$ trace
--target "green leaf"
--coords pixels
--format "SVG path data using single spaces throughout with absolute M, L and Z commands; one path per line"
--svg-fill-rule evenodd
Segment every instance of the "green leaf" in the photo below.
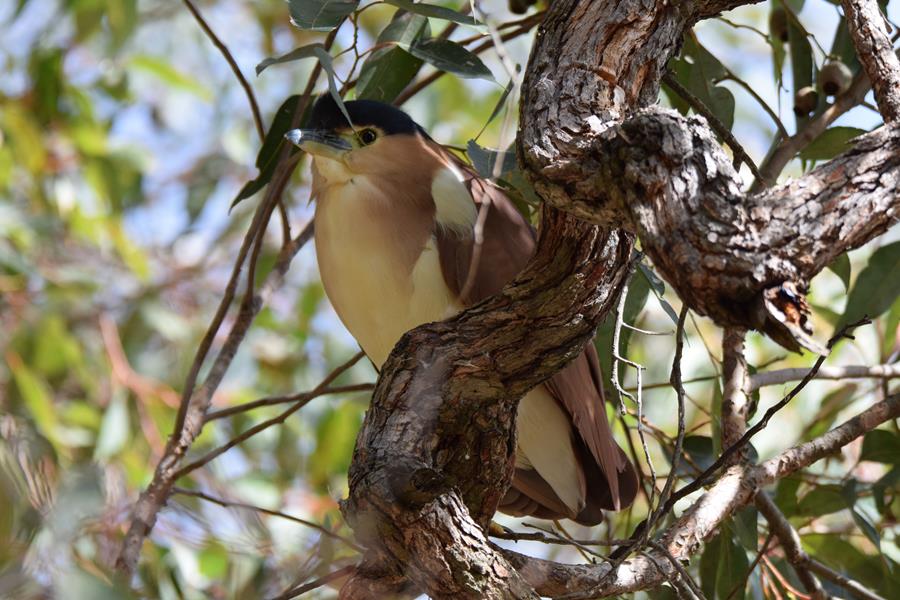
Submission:
M 843 253 L 833 260 L 831 264 L 826 267 L 827 268 L 840 278 L 844 285 L 845 291 L 849 291 L 851 279 L 851 265 L 848 253 Z
M 801 499 L 798 505 L 798 514 L 803 516 L 812 517 L 822 516 L 843 510 L 847 508 L 847 504 L 843 492 L 842 486 L 834 485 L 821 485 L 814 488 Z
M 385 3 L 395 6 L 406 11 L 427 17 L 451 21 L 459 24 L 472 26 L 479 25 L 478 21 L 474 18 L 445 7 L 419 2 L 414 3 L 409 0 L 385 0 Z
M 798 510 L 798 501 L 797 494 L 802 481 L 798 476 L 789 476 L 779 481 L 776 487 L 775 495 L 773 499 L 776 504 L 787 517 L 795 516 Z
M 131 58 L 130 67 L 135 70 L 143 71 L 154 76 L 172 88 L 193 94 L 204 100 L 210 101 L 214 98 L 212 92 L 192 77 L 179 71 L 171 64 L 163 59 L 147 55 L 138 55 Z
M 408 46 L 427 36 L 429 31 L 427 18 L 417 15 L 398 11 L 389 25 L 382 31 L 377 40 L 377 44 L 385 44 L 396 43 L 396 46 L 383 47 L 374 51 L 363 64 L 356 86 L 356 98 L 369 99 L 388 103 L 392 102 L 413 79 L 420 69 L 424 61 L 409 54 L 402 46 Z
M 854 127 L 836 126 L 825 131 L 816 138 L 799 153 L 800 158 L 806 160 L 828 160 L 850 149 L 849 141 L 868 132 Z
M 455 42 L 443 39 L 427 39 L 410 46 L 406 49 L 414 56 L 429 63 L 437 69 L 465 78 L 479 78 L 493 80 L 493 76 L 491 72 L 484 64 L 479 57 L 467 50 L 462 46 Z
M 257 75 L 261 74 L 266 68 L 274 64 L 279 64 L 309 58 L 317 58 L 316 49 L 324 49 L 324 47 L 320 42 L 299 47 L 285 54 L 278 57 L 270 57 L 265 59 L 257 65 L 255 70 Z
M 480 146 L 473 140 L 469 140 L 466 152 L 473 165 L 480 175 L 485 178 L 493 178 L 502 176 L 517 169 L 517 162 L 515 152 L 501 151 L 489 149 Z M 494 171 L 499 168 L 499 173 Z
M 327 410 L 319 422 L 316 431 L 316 447 L 308 460 L 308 478 L 311 484 L 321 487 L 326 487 L 333 475 L 346 472 L 351 460 L 354 442 L 361 420 L 361 413 L 362 409 L 357 403 L 346 402 L 334 408 Z
M 678 315 L 672 306 L 664 299 L 663 295 L 665 292 L 665 284 L 662 279 L 658 277 L 652 269 L 641 261 L 638 266 L 640 274 L 647 280 L 657 299 L 660 305 L 669 318 L 677 325 L 678 321 Z
M 355 10 L 359 4 L 359 0 L 289 0 L 289 8 L 292 23 L 301 29 L 316 31 L 330 31 L 340 24 L 342 20 Z
M 701 586 L 705 596 L 710 599 L 724 600 L 728 598 L 732 600 L 741 600 L 745 599 L 746 577 L 750 565 L 745 551 L 736 539 L 733 522 L 729 521 L 724 523 L 716 537 L 708 543 L 701 556 L 700 567 Z
M 716 458 L 714 452 L 713 441 L 711 437 L 707 436 L 689 435 L 684 438 L 683 443 L 683 451 L 691 463 L 687 463 L 683 460 L 679 462 L 678 474 L 686 476 L 692 476 L 697 474 L 695 468 L 705 470 L 713 464 Z
M 629 287 L 623 312 L 623 319 L 625 323 L 632 324 L 636 323 L 649 297 L 650 291 L 650 285 L 645 278 L 633 277 Z M 595 347 L 597 348 L 602 369 L 604 373 L 611 373 L 611 360 L 615 319 L 612 310 L 599 328 L 595 341 Z M 618 352 L 622 355 L 627 355 L 630 339 L 633 331 L 623 326 L 620 335 L 620 345 Z
M 895 242 L 880 248 L 872 254 L 867 265 L 859 275 L 849 295 L 846 307 L 838 327 L 853 322 L 865 316 L 875 319 L 889 309 L 900 293 L 900 279 L 897 275 L 900 271 L 900 242 Z
M 867 433 L 864 437 L 860 459 L 863 460 L 896 465 L 900 465 L 900 435 L 887 430 L 877 429 Z
M 59 435 L 59 423 L 50 388 L 42 378 L 23 363 L 20 357 L 12 352 L 7 352 L 6 359 L 19 393 L 30 415 L 36 423 L 40 432 L 57 447 L 60 440 Z
M 131 438 L 130 422 L 125 394 L 114 394 L 105 412 L 96 443 L 94 454 L 95 459 L 107 459 L 115 455 L 124 448 Z
M 814 64 L 811 45 L 806 31 L 791 14 L 792 10 L 788 10 L 788 40 L 793 79 L 792 98 L 800 89 L 813 85 L 814 79 Z M 803 125 L 810 119 L 807 115 L 797 117 L 798 126 Z M 794 9 L 793 14 L 796 15 L 798 9 Z
M 267 131 L 255 163 L 260 172 L 256 178 L 245 184 L 231 204 L 231 209 L 242 200 L 252 196 L 264 187 L 271 179 L 277 163 L 278 152 L 284 142 L 284 135 L 291 127 L 293 116 L 297 109 L 302 98 L 300 95 L 293 95 L 286 99 L 276 112 L 272 122 Z M 306 120 L 310 107 L 309 106 L 300 121 L 302 125 Z M 291 149 L 292 154 L 297 150 Z
M 838 415 L 850 402 L 858 390 L 858 385 L 850 383 L 843 386 L 829 393 L 821 402 L 817 413 L 810 424 L 805 428 L 802 438 L 805 441 L 811 440 L 827 432 L 833 425 Z
M 873 484 L 872 491 L 875 502 L 876 509 L 884 516 L 889 516 L 890 505 L 887 501 L 892 499 L 887 496 L 889 492 L 893 497 L 893 503 L 896 503 L 900 492 L 900 467 L 895 466 L 886 474 Z

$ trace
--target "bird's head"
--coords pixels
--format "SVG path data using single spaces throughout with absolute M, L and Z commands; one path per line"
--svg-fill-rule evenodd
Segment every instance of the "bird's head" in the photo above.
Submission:
M 387 171 L 402 168 L 402 155 L 420 152 L 427 137 L 419 126 L 404 112 L 388 104 L 370 100 L 349 101 L 344 103 L 351 122 L 347 118 L 330 95 L 326 94 L 315 103 L 306 128 L 290 130 L 285 136 L 288 140 L 311 155 L 318 173 L 330 183 L 347 180 L 355 175 L 372 174 L 383 174 Z

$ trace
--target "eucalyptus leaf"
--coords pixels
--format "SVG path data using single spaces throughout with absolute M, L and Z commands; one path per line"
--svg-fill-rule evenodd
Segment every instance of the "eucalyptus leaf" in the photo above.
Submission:
M 799 153 L 800 159 L 809 160 L 828 160 L 850 149 L 849 141 L 868 132 L 858 128 L 843 126 L 836 126 L 828 129 L 817 137 Z
M 900 293 L 900 279 L 897 275 L 900 271 L 900 242 L 895 242 L 884 246 L 875 251 L 870 258 L 869 262 L 857 278 L 849 294 L 846 307 L 838 327 L 856 321 L 864 316 L 875 319 L 889 309 Z
M 840 278 L 844 286 L 845 291 L 849 291 L 851 279 L 851 265 L 848 253 L 843 253 L 833 260 L 826 268 L 827 268 Z
M 383 0 L 388 4 L 392 5 L 409 12 L 428 17 L 450 21 L 463 25 L 467 25 L 472 26 L 479 25 L 478 21 L 472 17 L 442 6 L 419 2 L 413 2 L 409 0 Z
M 493 80 L 493 76 L 491 72 L 484 64 L 479 57 L 455 42 L 443 39 L 429 39 L 410 45 L 407 49 L 412 55 L 425 61 L 440 70 L 465 78 L 479 78 Z
M 294 25 L 302 29 L 316 31 L 330 31 L 336 27 L 351 13 L 360 5 L 358 0 L 288 0 L 291 21 Z
M 257 75 L 261 74 L 266 68 L 274 64 L 279 64 L 309 58 L 313 58 L 317 57 L 316 49 L 324 49 L 323 45 L 318 43 L 308 45 L 299 47 L 285 54 L 278 57 L 270 57 L 263 60 L 257 65 L 255 70 Z

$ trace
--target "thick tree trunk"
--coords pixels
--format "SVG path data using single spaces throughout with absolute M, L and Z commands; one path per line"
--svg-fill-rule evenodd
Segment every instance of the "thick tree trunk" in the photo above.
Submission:
M 573 359 L 612 307 L 627 271 L 635 233 L 659 270 L 691 308 L 727 326 L 762 329 L 789 348 L 816 345 L 808 333 L 803 293 L 810 278 L 835 256 L 880 234 L 898 215 L 899 133 L 889 128 L 864 137 L 850 152 L 801 179 L 751 198 L 741 191 L 741 182 L 703 121 L 655 108 L 661 75 L 687 28 L 700 19 L 746 2 L 690 2 L 555 0 L 537 36 L 523 90 L 518 153 L 521 162 L 545 203 L 538 252 L 525 271 L 499 294 L 449 321 L 423 326 L 404 336 L 385 365 L 358 440 L 350 473 L 350 495 L 341 508 L 359 538 L 371 550 L 364 565 L 342 590 L 342 598 L 378 597 L 388 591 L 419 590 L 437 598 L 524 598 L 577 591 L 603 596 L 657 585 L 671 574 L 660 557 L 620 565 L 570 566 L 495 551 L 483 532 L 511 476 L 514 447 L 513 425 L 518 398 Z M 668 553 L 686 559 L 732 510 L 748 501 L 779 465 L 734 466 L 664 537 Z M 898 411 L 896 398 L 875 411 L 881 420 Z M 864 431 L 855 424 L 842 433 Z

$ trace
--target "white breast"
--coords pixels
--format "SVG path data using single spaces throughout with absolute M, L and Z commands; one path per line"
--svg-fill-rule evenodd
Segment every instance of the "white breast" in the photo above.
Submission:
M 391 202 L 363 177 L 357 176 L 343 186 L 331 186 L 317 200 L 315 238 L 319 267 L 325 291 L 341 320 L 376 366 L 381 366 L 403 333 L 423 323 L 445 319 L 461 309 L 444 281 L 434 240 L 426 236 L 422 242 L 421 253 L 410 271 L 403 268 L 408 262 L 403 249 L 412 241 L 392 226 Z

